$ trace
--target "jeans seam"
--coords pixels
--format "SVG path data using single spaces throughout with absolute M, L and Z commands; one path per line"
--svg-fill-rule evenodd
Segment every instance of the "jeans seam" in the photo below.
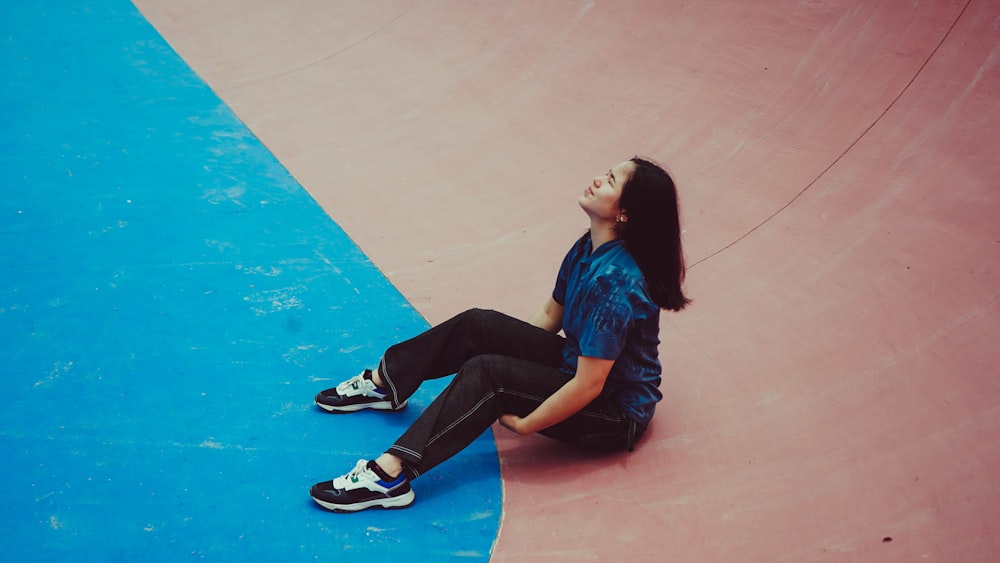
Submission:
M 381 372 L 380 375 L 382 376 L 383 382 L 389 385 L 392 395 L 392 402 L 393 406 L 398 407 L 400 403 L 397 391 L 388 374 L 387 364 L 383 356 L 377 369 Z
M 487 395 L 485 396 L 470 409 L 460 417 L 455 420 L 431 438 L 426 445 L 429 446 L 438 440 L 438 439 L 472 415 L 489 400 L 497 395 L 492 391 Z
M 394 449 L 401 452 L 411 455 L 419 461 L 422 460 L 422 455 L 415 451 L 405 447 L 397 444 L 394 444 L 389 448 L 390 450 Z

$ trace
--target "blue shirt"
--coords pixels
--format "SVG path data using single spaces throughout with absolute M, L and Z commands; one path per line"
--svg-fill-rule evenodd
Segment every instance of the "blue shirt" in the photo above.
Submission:
M 592 357 L 615 361 L 605 385 L 606 389 L 617 391 L 624 413 L 643 427 L 647 426 L 662 395 L 659 390 L 661 367 L 658 357 L 660 308 L 652 301 L 643 274 L 620 240 L 609 241 L 593 251 L 589 233 L 580 238 L 563 260 L 552 296 L 555 301 L 564 307 L 563 330 L 566 337 L 562 370 L 575 375 L 579 356 Z

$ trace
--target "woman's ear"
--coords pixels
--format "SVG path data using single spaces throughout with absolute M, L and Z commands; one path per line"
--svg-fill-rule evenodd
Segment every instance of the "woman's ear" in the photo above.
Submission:
M 616 223 L 627 223 L 628 219 L 626 211 L 622 209 L 619 209 L 616 219 Z

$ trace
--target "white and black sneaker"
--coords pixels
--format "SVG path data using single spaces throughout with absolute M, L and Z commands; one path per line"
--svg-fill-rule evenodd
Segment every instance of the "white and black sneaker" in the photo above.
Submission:
M 322 391 L 316 395 L 315 402 L 321 408 L 329 412 L 340 413 L 353 412 L 364 409 L 388 410 L 395 411 L 404 409 L 406 405 L 405 399 L 400 405 L 393 405 L 391 394 L 378 388 L 372 379 L 372 371 L 367 369 L 360 374 L 340 384 L 336 387 Z
M 373 461 L 359 460 L 354 469 L 344 476 L 313 485 L 310 494 L 314 501 L 324 508 L 336 512 L 353 512 L 374 507 L 392 509 L 405 508 L 413 503 L 415 495 L 404 472 L 394 479 Z

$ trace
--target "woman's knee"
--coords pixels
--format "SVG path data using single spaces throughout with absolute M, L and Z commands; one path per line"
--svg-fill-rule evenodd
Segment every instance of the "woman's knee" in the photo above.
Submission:
M 488 374 L 491 370 L 492 359 L 489 354 L 480 355 L 474 356 L 463 363 L 458 373 L 461 375 L 472 377 L 479 377 Z
M 480 328 L 487 327 L 494 324 L 496 320 L 501 314 L 494 310 L 475 308 L 471 308 L 457 315 L 456 319 L 462 322 L 463 324 L 468 325 L 472 328 Z
M 564 383 L 561 372 L 544 368 L 544 374 L 532 369 L 532 364 L 502 355 L 494 354 L 482 354 L 471 358 L 463 364 L 456 377 L 464 380 L 462 384 L 470 387 L 474 386 L 480 389 L 487 389 L 503 397 L 519 397 L 539 403 Z
M 497 311 L 485 309 L 470 309 L 456 316 L 458 334 L 462 335 L 477 351 L 487 352 L 493 342 L 505 333 L 505 321 L 510 319 Z
M 502 387 L 502 369 L 498 369 L 505 359 L 503 356 L 492 354 L 481 354 L 473 357 L 466 361 L 461 367 L 455 377 L 467 380 L 473 380 L 482 385 L 495 389 Z

